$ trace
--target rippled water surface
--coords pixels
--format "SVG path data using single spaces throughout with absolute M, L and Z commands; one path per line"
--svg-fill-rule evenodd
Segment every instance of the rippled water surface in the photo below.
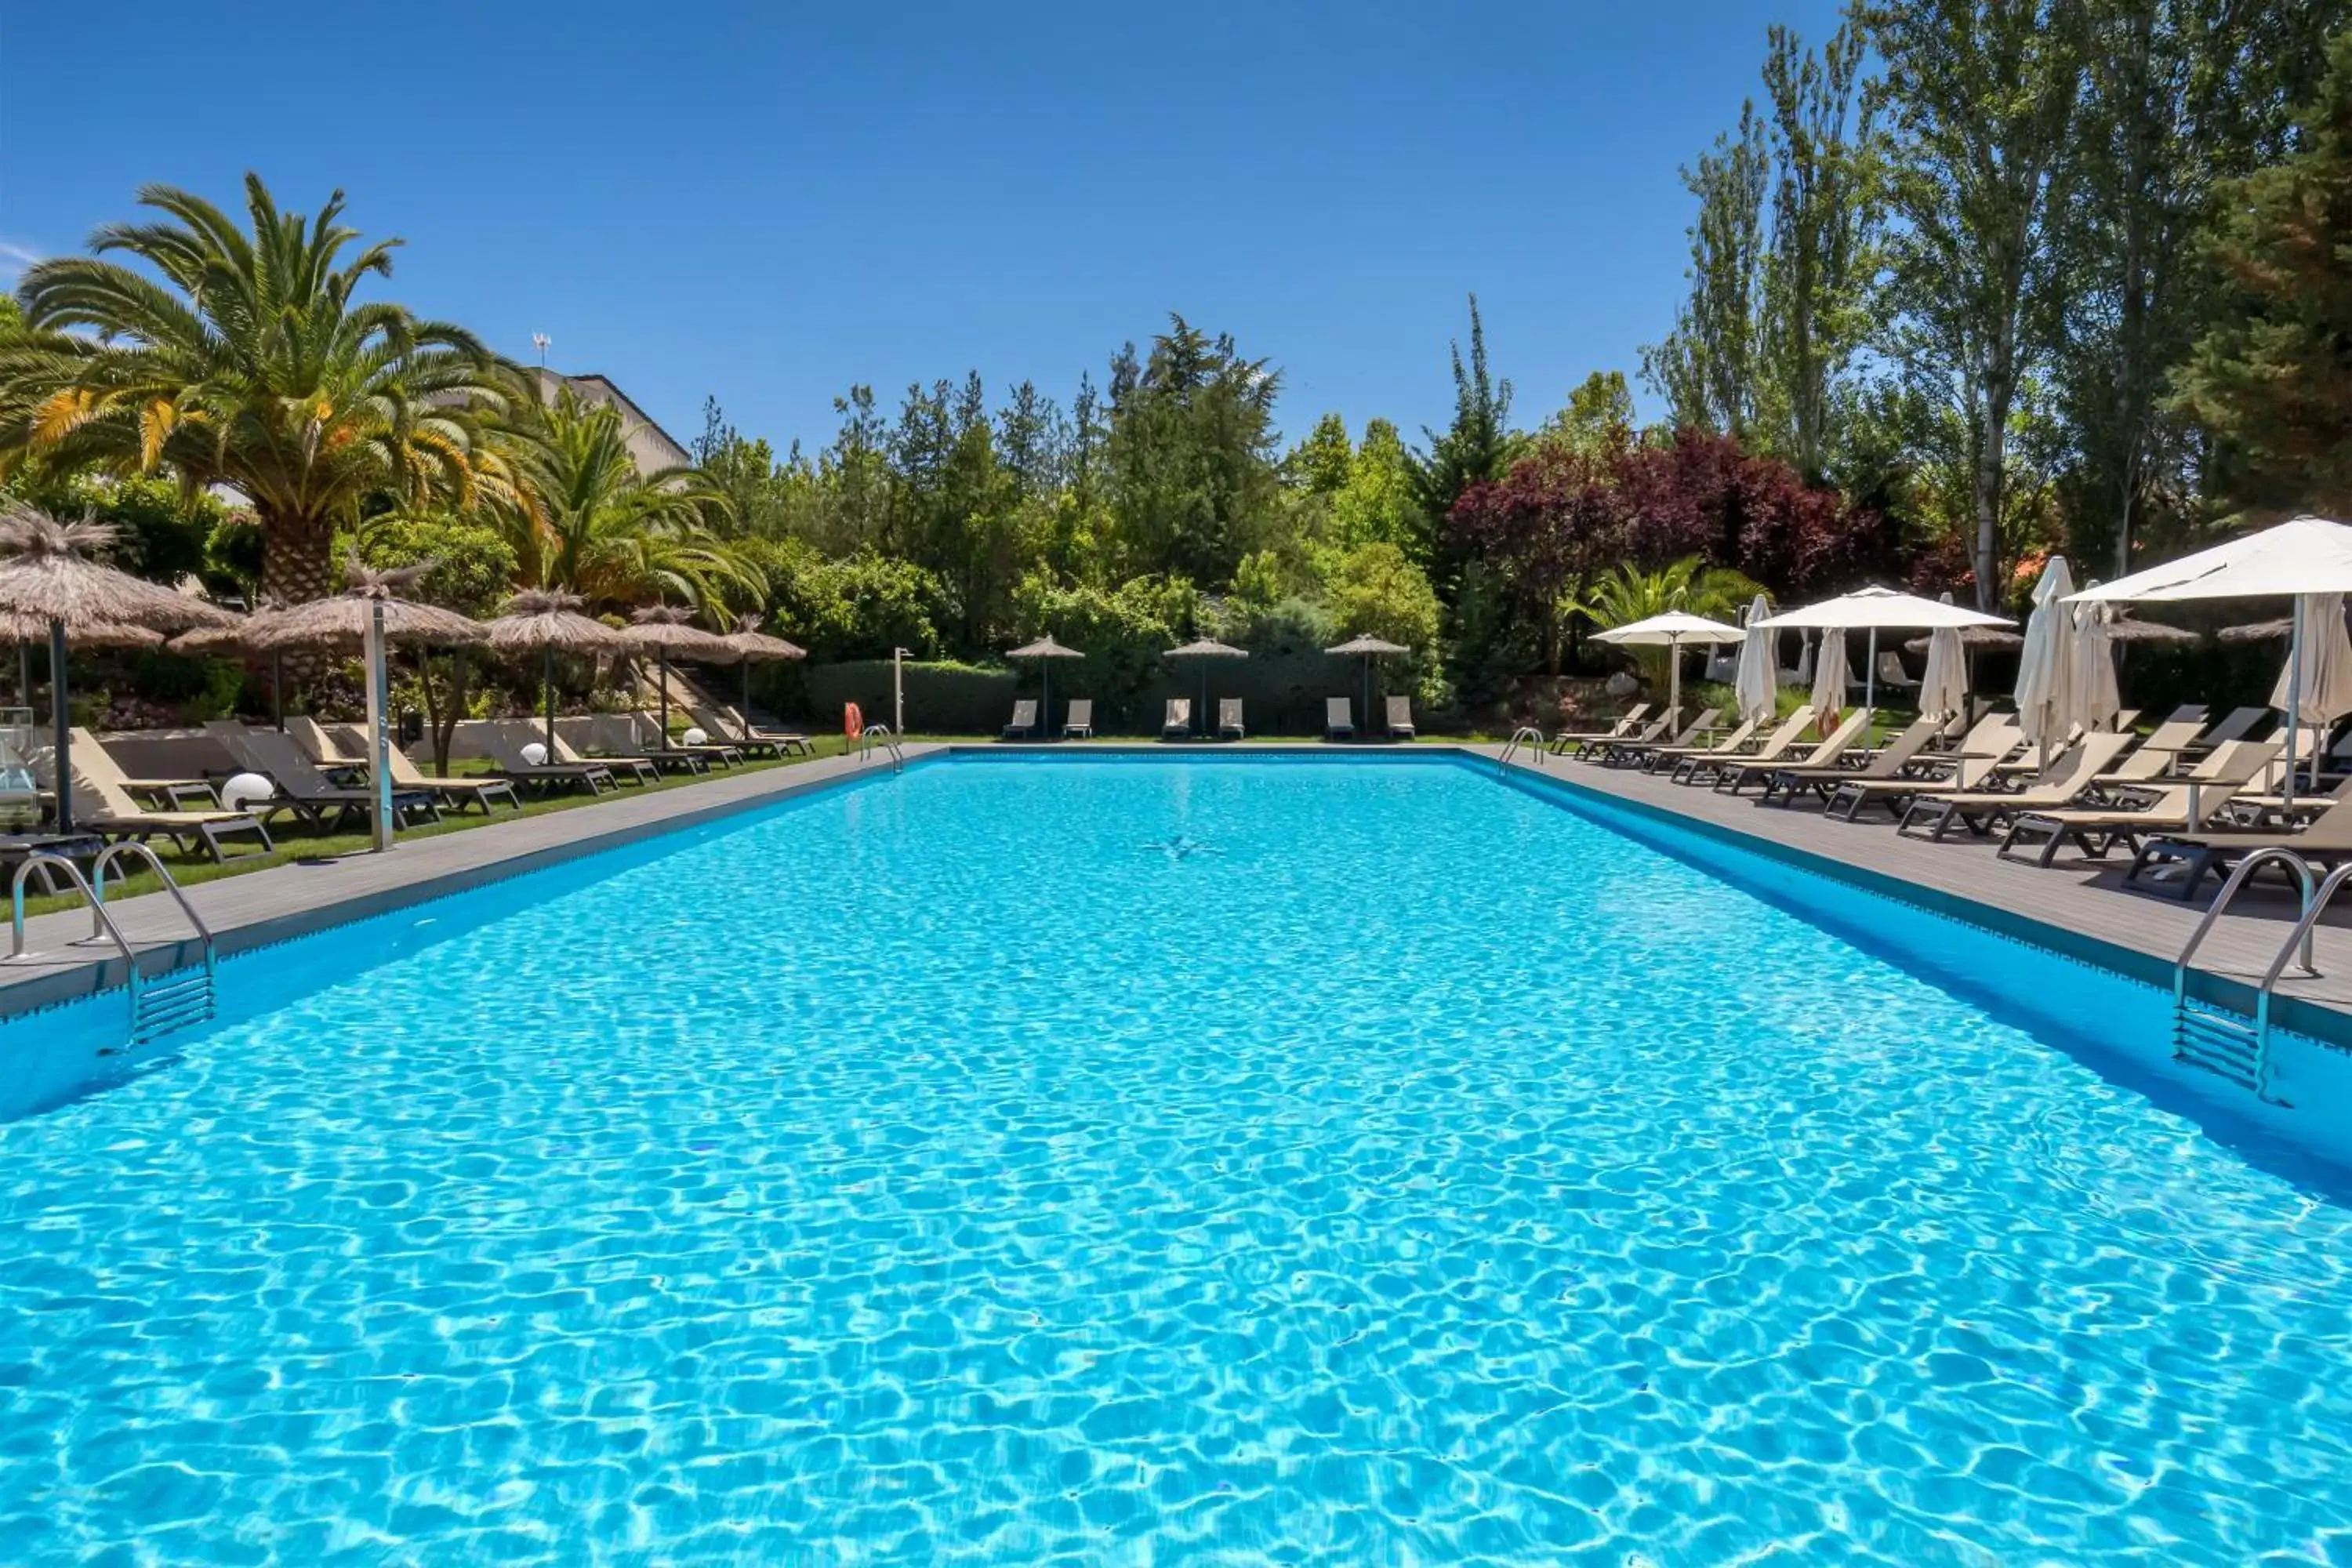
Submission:
M 2045 1039 L 1695 868 L 1461 765 L 1003 762 L 928 765 L 590 874 L 530 880 L 230 965 L 232 993 L 302 965 L 312 978 L 132 1080 L 0 1127 L 0 1560 L 11 1563 L 2352 1563 L 2352 1224 L 2326 1183 L 2241 1153 Z M 2051 995 L 2105 983 L 2017 951 Z

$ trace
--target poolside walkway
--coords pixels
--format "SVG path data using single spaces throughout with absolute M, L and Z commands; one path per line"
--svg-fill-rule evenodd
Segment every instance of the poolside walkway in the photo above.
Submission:
M 1997 841 L 1961 835 L 1937 843 L 1899 836 L 1882 813 L 1858 824 L 1827 816 L 1817 804 L 1790 808 L 1759 805 L 1753 791 L 1738 797 L 1673 784 L 1664 777 L 1554 757 L 1531 763 L 1523 751 L 1508 766 L 1608 798 L 1664 811 L 1689 822 L 1926 890 L 1964 917 L 1996 930 L 2013 930 L 2021 919 L 2043 923 L 2139 957 L 2128 969 L 2147 978 L 2166 977 L 2210 903 L 2216 884 L 2210 881 L 2193 904 L 2123 889 L 2127 853 L 2097 862 L 2064 853 L 2048 868 L 1998 857 Z M 2284 884 L 2266 878 L 2246 886 L 2198 952 L 2197 969 L 2253 986 L 2275 956 L 2297 910 Z M 2301 976 L 2292 966 L 2277 990 L 2280 996 L 2352 1016 L 2352 927 L 2332 922 L 2352 917 L 2350 905 L 2316 931 L 2317 978 Z M 1498 757 L 1501 746 L 1471 748 Z
M 356 853 L 314 862 L 294 862 L 190 886 L 186 897 L 213 931 L 221 955 L 246 951 L 704 821 L 746 811 L 890 765 L 886 752 L 866 759 L 844 755 L 718 777 L 651 794 L 626 793 L 571 810 L 550 812 L 398 843 L 389 854 Z M 28 919 L 26 960 L 0 962 L 0 1017 L 88 994 L 122 983 L 122 963 L 110 943 L 89 944 L 90 916 L 79 907 Z M 187 923 L 167 896 L 158 891 L 107 905 L 151 974 L 168 965 L 157 951 L 187 936 Z M 183 942 L 170 964 L 195 962 L 201 951 L 193 940 Z M 903 749 L 908 760 L 943 748 L 909 743 Z

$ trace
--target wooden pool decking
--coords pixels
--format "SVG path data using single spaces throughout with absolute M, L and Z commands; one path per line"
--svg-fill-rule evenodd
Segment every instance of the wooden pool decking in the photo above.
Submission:
M 1964 837 L 1935 845 L 1900 837 L 1884 820 L 1854 825 L 1826 817 L 1816 805 L 1785 810 L 1630 771 L 1522 753 L 1502 768 L 1597 798 L 1666 816 L 1713 837 L 2029 940 L 2055 931 L 2140 978 L 2161 980 L 2202 914 L 2202 907 L 2118 889 L 2122 863 L 2061 859 L 2049 869 L 2000 859 L 1990 841 Z M 881 752 L 865 761 L 844 755 L 402 843 L 389 855 L 356 854 L 315 863 L 292 863 L 195 885 L 186 891 L 226 956 L 829 786 L 889 765 Z M 89 915 L 74 908 L 28 921 L 28 960 L 0 962 L 0 1018 L 121 985 L 122 963 L 110 946 L 89 944 Z M 2235 993 L 2252 986 L 2276 953 L 2295 908 L 2282 886 L 2251 886 L 2207 941 L 2198 963 Z M 2289 1027 L 2320 1014 L 2328 1037 L 2352 1041 L 2352 934 L 2350 908 L 2317 931 L 2317 978 L 2289 973 L 2279 987 Z M 152 952 L 185 937 L 185 923 L 165 896 L 151 893 L 108 906 L 152 973 L 169 964 Z M 1013 751 L 1169 752 L 1151 742 L 1110 741 L 1004 748 Z M 1325 752 L 1319 742 L 1222 743 L 1220 753 Z M 1495 762 L 1502 747 L 1428 743 L 1412 749 L 1415 755 L 1454 753 Z M 916 743 L 904 748 L 908 760 L 955 751 L 992 752 L 996 746 Z M 168 962 L 193 962 L 198 950 L 189 941 Z

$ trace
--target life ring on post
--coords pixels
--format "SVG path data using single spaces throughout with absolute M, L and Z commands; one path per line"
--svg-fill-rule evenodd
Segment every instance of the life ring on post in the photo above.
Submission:
M 845 703 L 844 730 L 845 739 L 854 742 L 861 737 L 863 730 L 862 713 L 858 705 L 854 702 Z

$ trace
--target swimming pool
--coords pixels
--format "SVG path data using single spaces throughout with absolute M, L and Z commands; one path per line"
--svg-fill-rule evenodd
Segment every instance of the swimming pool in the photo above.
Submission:
M 229 962 L 224 1018 L 125 1079 L 0 1126 L 0 1561 L 217 1563 L 2139 1563 L 2352 1562 L 2352 1190 L 2336 1168 L 2106 1048 L 2164 1025 L 2153 991 L 1812 879 L 1732 880 L 1462 763 L 1021 759 L 938 763 Z M 0 1027 L 0 1062 L 28 1060 L 115 1019 L 85 1007 Z

